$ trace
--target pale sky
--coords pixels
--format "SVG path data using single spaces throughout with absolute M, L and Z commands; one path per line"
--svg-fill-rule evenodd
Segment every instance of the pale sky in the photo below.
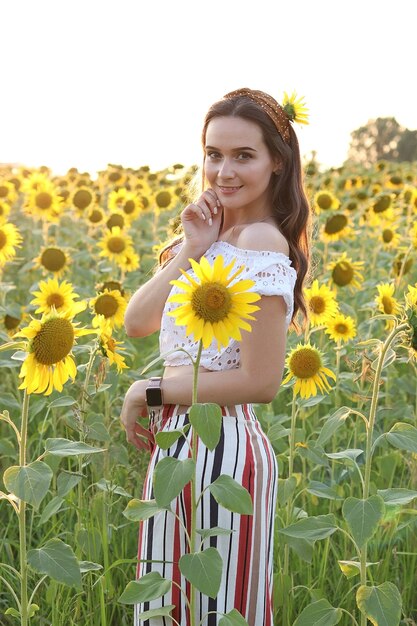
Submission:
M 302 155 L 308 157 L 314 149 L 323 167 L 339 166 L 346 158 L 351 132 L 372 118 L 392 116 L 402 125 L 412 130 L 417 129 L 415 38 L 416 34 L 417 2 L 409 0 L 205 0 L 0 0 L 1 115 L 0 162 L 17 162 L 33 168 L 45 164 L 61 175 L 72 165 L 93 174 L 111 162 L 134 168 L 147 164 L 159 170 L 180 161 L 187 166 L 201 161 L 200 132 L 205 113 L 210 104 L 235 88 L 248 87 L 269 92 L 280 102 L 284 91 L 303 94 L 310 112 L 310 126 L 296 126 Z

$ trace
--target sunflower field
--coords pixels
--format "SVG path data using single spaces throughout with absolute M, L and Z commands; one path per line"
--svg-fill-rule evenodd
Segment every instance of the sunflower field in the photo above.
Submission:
M 122 321 L 129 298 L 153 274 L 161 247 L 178 232 L 180 211 L 190 199 L 197 168 L 174 164 L 161 172 L 110 165 L 95 177 L 72 168 L 63 176 L 55 176 L 49 168 L 0 167 L 0 626 L 127 626 L 133 624 L 133 601 L 127 590 L 135 579 L 138 527 L 131 501 L 140 501 L 149 455 L 128 444 L 119 418 L 124 396 L 132 381 L 161 373 L 157 333 L 140 339 L 127 338 Z M 258 417 L 276 452 L 279 470 L 278 502 L 275 522 L 274 609 L 276 626 L 367 626 L 417 625 L 417 164 L 381 161 L 366 170 L 350 164 L 322 172 L 314 161 L 305 164 L 305 183 L 313 211 L 313 239 L 311 277 L 304 290 L 310 318 L 303 333 L 288 332 L 286 368 L 280 390 L 272 404 L 256 406 Z M 220 620 L 220 626 L 239 626 L 247 623 L 234 615 Z

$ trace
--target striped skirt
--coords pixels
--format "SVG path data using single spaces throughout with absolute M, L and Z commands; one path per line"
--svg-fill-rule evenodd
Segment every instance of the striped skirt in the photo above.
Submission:
M 196 492 L 197 498 L 203 489 L 223 474 L 229 475 L 248 490 L 253 500 L 253 515 L 243 515 L 231 512 L 217 503 L 207 488 L 197 508 L 196 527 L 204 529 L 219 527 L 233 530 L 230 534 L 206 538 L 202 548 L 215 547 L 220 553 L 223 563 L 221 586 L 216 598 L 212 599 L 196 590 L 196 623 L 202 622 L 203 626 L 217 626 L 221 616 L 235 608 L 244 616 L 249 626 L 273 626 L 272 593 L 273 569 L 273 535 L 278 471 L 275 455 L 270 442 L 263 431 L 251 404 L 222 407 L 223 416 L 220 441 L 212 452 L 200 440 L 197 453 Z M 172 513 L 164 511 L 139 524 L 137 579 L 150 572 L 159 572 L 163 577 L 173 581 L 171 590 L 161 598 L 135 605 L 135 626 L 171 626 L 173 620 L 163 617 L 141 620 L 138 616 L 140 612 L 167 605 L 176 605 L 171 614 L 180 626 L 190 626 L 189 611 L 180 588 L 189 596 L 189 584 L 178 569 L 178 559 L 187 552 L 184 529 Z M 171 456 L 184 461 L 191 454 L 185 438 L 181 437 L 170 449 L 163 450 L 156 446 L 151 455 L 143 490 L 143 499 L 153 499 L 153 473 L 156 463 L 165 456 Z M 183 428 L 188 422 L 188 416 L 183 407 L 165 404 L 156 428 L 165 431 Z M 171 508 L 182 520 L 188 531 L 190 519 L 190 485 L 187 485 L 178 497 L 171 504 Z

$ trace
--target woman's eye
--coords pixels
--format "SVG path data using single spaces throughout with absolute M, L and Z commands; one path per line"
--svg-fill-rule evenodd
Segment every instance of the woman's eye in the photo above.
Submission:
M 242 160 L 246 160 L 252 158 L 252 155 L 246 152 L 241 152 L 243 153 L 240 153 L 238 158 Z
M 219 153 L 218 152 L 210 151 L 212 152 L 208 152 L 207 155 L 210 159 L 215 159 L 220 157 Z

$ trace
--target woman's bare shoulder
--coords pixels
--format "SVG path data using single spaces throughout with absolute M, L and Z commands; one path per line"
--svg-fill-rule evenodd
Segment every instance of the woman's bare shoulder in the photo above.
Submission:
M 248 225 L 242 229 L 237 239 L 236 245 L 237 247 L 252 250 L 266 250 L 283 253 L 288 256 L 289 254 L 289 246 L 287 240 L 275 225 L 262 222 L 252 224 Z

